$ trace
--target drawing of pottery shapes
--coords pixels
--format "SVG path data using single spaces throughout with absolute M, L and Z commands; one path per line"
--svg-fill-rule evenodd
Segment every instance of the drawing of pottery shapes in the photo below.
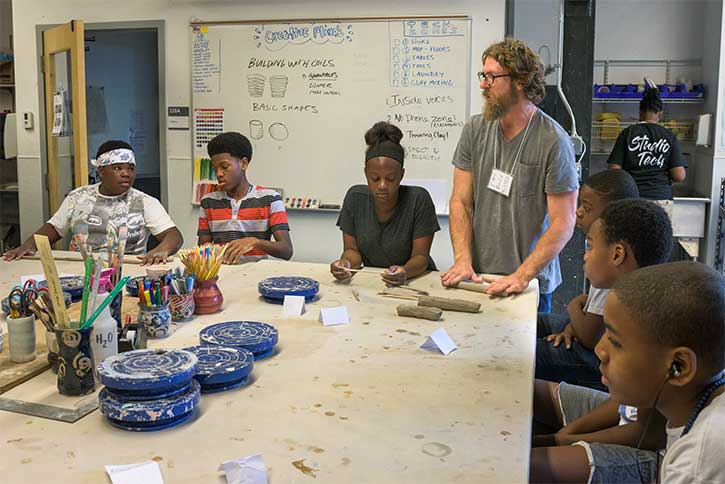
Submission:
M 278 141 L 284 141 L 289 137 L 289 133 L 287 127 L 282 123 L 273 123 L 269 128 L 269 133 L 272 138 Z
M 57 388 L 60 394 L 71 396 L 85 395 L 94 391 L 96 384 L 93 371 L 94 365 L 93 355 L 90 342 L 90 337 L 93 327 L 82 329 L 56 329 L 55 333 L 58 344 Z
M 174 321 L 188 321 L 192 319 L 195 309 L 194 296 L 193 292 L 188 294 L 172 295 L 169 296 L 169 305 L 173 322 Z
M 139 302 L 138 322 L 143 325 L 146 332 L 149 338 L 164 338 L 170 334 L 170 326 L 171 316 L 168 304 L 161 306 L 147 306 Z
M 259 74 L 247 74 L 247 82 L 248 92 L 251 97 L 262 97 L 266 80 L 266 76 Z
M 261 139 L 263 136 L 263 125 L 262 121 L 256 120 L 252 120 L 249 122 L 250 132 L 250 137 L 253 139 Z
M 270 76 L 270 84 L 271 94 L 273 98 L 285 97 L 288 81 L 288 76 L 284 75 L 276 75 L 274 76 Z

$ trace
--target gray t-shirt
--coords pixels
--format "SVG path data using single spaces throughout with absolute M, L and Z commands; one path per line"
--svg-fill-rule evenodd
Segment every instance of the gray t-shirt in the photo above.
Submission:
M 497 145 L 497 167 L 510 174 L 525 129 L 508 142 L 504 140 L 498 121 L 486 121 L 481 114 L 472 117 L 465 125 L 452 162 L 454 166 L 473 173 L 474 210 L 472 215 L 473 233 L 473 266 L 476 271 L 497 274 L 509 274 L 515 271 L 530 253 L 549 225 L 546 195 L 573 191 L 579 188 L 573 148 L 568 136 L 558 123 L 540 109 L 533 117 L 514 172 L 512 186 L 508 198 L 488 188 L 494 164 L 494 141 Z M 541 293 L 550 294 L 561 282 L 559 262 L 557 256 L 538 276 Z
M 440 229 L 432 200 L 428 191 L 421 187 L 401 185 L 399 189 L 398 201 L 393 216 L 384 223 L 378 222 L 369 188 L 365 185 L 355 185 L 349 189 L 345 197 L 337 224 L 344 233 L 354 236 L 365 266 L 387 268 L 393 265 L 403 266 L 411 257 L 413 241 L 418 238 L 432 235 Z M 429 257 L 428 270 L 437 270 L 434 261 Z

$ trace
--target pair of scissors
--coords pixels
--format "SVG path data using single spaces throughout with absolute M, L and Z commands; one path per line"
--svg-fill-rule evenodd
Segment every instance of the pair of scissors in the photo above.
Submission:
M 22 287 L 18 285 L 11 290 L 8 298 L 8 302 L 10 307 L 10 316 L 14 318 L 30 316 L 32 313 L 30 310 L 30 306 L 34 300 L 38 298 L 41 292 L 49 293 L 48 287 L 38 287 L 33 279 L 29 279 Z

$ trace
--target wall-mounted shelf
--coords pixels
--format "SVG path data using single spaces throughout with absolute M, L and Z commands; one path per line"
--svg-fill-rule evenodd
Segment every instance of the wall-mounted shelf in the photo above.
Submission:
M 623 103 L 638 104 L 642 99 L 634 98 L 593 98 L 592 101 L 594 104 L 615 103 Z M 679 99 L 675 98 L 663 98 L 662 102 L 666 104 L 700 104 L 704 103 L 704 98 L 694 98 L 690 99 L 684 98 Z

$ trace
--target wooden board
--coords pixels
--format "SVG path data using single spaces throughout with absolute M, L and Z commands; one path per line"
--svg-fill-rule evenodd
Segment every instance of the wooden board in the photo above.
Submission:
M 8 326 L 4 325 L 5 341 L 3 351 L 0 355 L 0 394 L 40 374 L 50 368 L 47 358 L 47 348 L 45 338 L 45 327 L 36 319 L 36 346 L 37 356 L 33 361 L 25 363 L 15 363 L 10 360 L 9 345 L 7 330 Z M 136 321 L 138 313 L 137 299 L 124 294 L 122 305 L 122 318 L 127 314 L 131 315 L 132 321 Z M 80 314 L 80 302 L 71 304 L 68 309 L 68 313 L 71 320 L 77 320 Z
M 15 363 L 10 360 L 9 340 L 7 332 L 7 325 L 4 323 L 4 336 L 5 340 L 2 353 L 0 353 L 0 394 L 1 394 L 41 373 L 50 367 L 47 358 L 47 348 L 45 338 L 45 328 L 40 322 L 36 320 L 36 350 L 37 354 L 36 358 L 32 361 L 24 363 Z

